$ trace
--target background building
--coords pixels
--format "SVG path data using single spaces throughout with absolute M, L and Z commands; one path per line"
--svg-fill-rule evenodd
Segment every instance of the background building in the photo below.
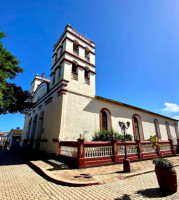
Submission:
M 11 129 L 11 130 L 7 136 L 8 146 L 10 150 L 11 148 L 20 146 L 21 139 L 23 131 L 24 130 L 21 130 L 17 128 L 18 129 Z

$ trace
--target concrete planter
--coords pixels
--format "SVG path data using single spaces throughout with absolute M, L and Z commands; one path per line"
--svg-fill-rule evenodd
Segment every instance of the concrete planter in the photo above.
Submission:
M 175 171 L 174 167 L 155 166 L 155 172 L 157 177 L 158 183 L 160 187 L 163 191 L 167 191 L 171 193 L 173 193 L 177 192 L 177 178 L 176 169 Z

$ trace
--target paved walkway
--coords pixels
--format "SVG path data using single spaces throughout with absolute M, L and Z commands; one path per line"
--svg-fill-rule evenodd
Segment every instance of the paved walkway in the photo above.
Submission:
M 54 183 L 48 181 L 39 175 L 34 171 L 25 163 L 17 157 L 8 151 L 0 151 L 0 199 L 5 200 L 14 200 L 18 199 L 23 200 L 32 200 L 37 199 L 41 200 L 62 199 L 79 199 L 83 200 L 87 199 L 91 200 L 93 199 L 104 200 L 102 199 L 111 200 L 128 200 L 132 199 L 136 200 L 141 199 L 172 199 L 174 200 L 179 199 L 179 190 L 176 194 L 169 195 L 161 193 L 158 187 L 156 177 L 154 173 L 150 173 L 119 180 L 101 185 L 90 186 L 84 187 L 70 187 L 58 185 Z M 179 175 L 179 167 L 176 167 L 177 172 Z M 179 177 L 178 180 L 179 183 Z
M 70 169 L 63 163 L 58 162 L 54 160 L 48 160 L 46 161 L 39 160 L 35 161 L 31 161 L 32 164 L 47 177 L 51 178 L 57 182 L 63 185 L 77 186 L 80 185 L 96 185 L 101 183 L 105 183 L 114 182 L 115 180 L 128 178 L 139 174 L 142 174 L 154 171 L 154 166 L 151 160 L 140 161 L 136 162 L 131 162 L 131 172 L 129 173 L 124 173 L 123 170 L 123 164 L 110 165 L 97 167 L 88 168 L 80 169 Z M 174 166 L 179 166 L 179 156 L 174 156 L 176 157 L 171 157 L 167 158 L 170 159 L 174 164 Z

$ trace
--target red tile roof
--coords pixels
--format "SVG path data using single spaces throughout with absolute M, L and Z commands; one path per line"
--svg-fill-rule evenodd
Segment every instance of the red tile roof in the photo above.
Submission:
M 10 131 L 13 135 L 14 136 L 22 136 L 23 130 L 17 129 L 11 129 L 11 131 Z

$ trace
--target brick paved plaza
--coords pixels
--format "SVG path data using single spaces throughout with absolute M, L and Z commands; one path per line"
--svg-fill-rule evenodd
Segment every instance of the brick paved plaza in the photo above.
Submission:
M 38 199 L 42 200 L 47 199 L 97 199 L 114 199 L 118 200 L 143 199 L 179 199 L 179 192 L 171 195 L 164 194 L 159 191 L 157 181 L 154 173 L 150 173 L 136 176 L 129 178 L 121 180 L 120 179 L 113 182 L 95 186 L 79 187 L 69 187 L 58 185 L 54 183 L 48 181 L 42 177 L 38 174 L 25 163 L 9 151 L 0 151 L 0 186 L 1 190 L 0 195 L 0 200 L 9 200 L 22 199 L 27 200 L 34 199 Z M 177 174 L 179 174 L 179 167 L 176 166 Z M 178 180 L 179 183 L 179 177 Z

